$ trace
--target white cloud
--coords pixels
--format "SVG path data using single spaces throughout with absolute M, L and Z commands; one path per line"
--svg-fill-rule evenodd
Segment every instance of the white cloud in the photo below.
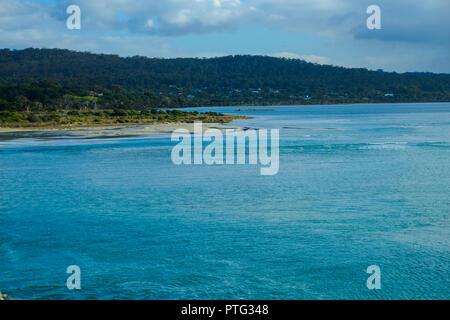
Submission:
M 32 29 L 38 26 L 44 26 L 48 27 L 48 25 L 59 22 L 55 18 L 51 16 L 51 12 L 38 4 L 16 0 L 2 0 L 2 3 L 0 7 L 0 30 L 9 30 L 7 31 Z
M 273 55 L 297 58 L 317 63 L 342 63 L 347 65 L 358 62 L 374 65 L 405 66 L 404 61 L 411 61 L 410 66 L 414 67 L 413 58 L 404 58 L 404 55 L 413 55 L 418 51 L 425 60 L 420 65 L 436 70 L 450 70 L 450 20 L 447 16 L 450 11 L 450 0 L 378 0 L 382 13 L 382 29 L 377 32 L 369 31 L 365 28 L 366 10 L 371 1 L 351 0 L 138 0 L 59 0 L 54 7 L 29 0 L 3 0 L 0 9 L 0 46 L 13 48 L 34 47 L 58 47 L 99 52 L 114 52 L 124 55 L 135 53 L 157 56 L 200 55 L 204 50 L 249 53 L 237 47 L 226 49 L 222 47 L 194 49 L 185 44 L 186 49 L 169 46 L 174 37 L 223 31 L 230 32 L 248 27 L 283 30 L 289 33 L 307 34 L 315 43 L 295 46 L 289 43 L 279 49 L 270 48 L 270 38 L 266 39 L 268 46 L 262 53 L 277 52 Z M 70 3 L 79 5 L 82 12 L 82 31 L 69 33 L 65 27 L 66 8 Z M 327 50 L 324 42 L 333 43 L 333 49 Z M 250 52 L 261 51 L 258 47 Z M 303 51 L 309 54 L 296 54 Z
M 154 23 L 152 19 L 148 19 L 146 23 L 146 27 L 151 28 L 155 27 L 154 26 Z
M 446 0 L 430 0 L 426 1 L 416 0 L 377 0 L 382 12 L 383 32 L 368 32 L 365 28 L 366 8 L 372 2 L 357 0 L 208 0 L 63 0 L 56 2 L 56 9 L 26 0 L 3 0 L 0 9 L 0 28 L 5 29 L 23 28 L 32 24 L 44 24 L 50 20 L 65 20 L 65 7 L 74 3 L 80 6 L 83 14 L 83 22 L 87 27 L 104 31 L 130 30 L 134 32 L 155 33 L 169 35 L 180 35 L 192 33 L 202 33 L 220 30 L 232 30 L 240 25 L 251 24 L 259 26 L 280 28 L 296 32 L 307 32 L 323 35 L 341 35 L 391 40 L 419 41 L 428 38 L 448 41 L 450 22 L 447 16 L 450 11 L 450 2 Z M 122 13 L 130 18 L 125 22 L 117 18 Z M 158 23 L 157 28 L 152 23 L 157 19 Z M 148 29 L 150 20 L 152 27 Z

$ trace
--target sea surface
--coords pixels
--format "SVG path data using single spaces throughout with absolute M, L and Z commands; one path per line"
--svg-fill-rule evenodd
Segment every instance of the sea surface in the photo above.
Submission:
M 232 124 L 253 128 L 280 128 L 280 165 L 278 175 L 262 177 L 259 165 L 174 165 L 170 157 L 174 142 L 166 135 L 113 138 L 87 138 L 52 134 L 0 140 L 0 290 L 17 299 L 450 299 L 449 261 L 450 257 L 450 103 L 433 104 L 400 104 L 267 107 L 268 111 L 251 111 L 262 107 L 221 107 L 194 110 L 224 112 L 255 117 Z M 81 290 L 67 290 L 67 269 L 71 264 L 81 267 Z M 369 265 L 378 265 L 381 271 L 381 290 L 369 290 L 366 285 Z

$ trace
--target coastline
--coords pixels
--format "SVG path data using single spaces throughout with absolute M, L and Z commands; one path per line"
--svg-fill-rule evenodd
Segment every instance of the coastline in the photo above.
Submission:
M 161 124 L 142 124 L 144 125 L 135 124 L 103 126 L 92 126 L 69 128 L 62 127 L 58 128 L 53 127 L 47 128 L 42 128 L 22 127 L 16 128 L 0 127 L 0 140 L 7 140 L 31 136 L 36 137 L 44 135 L 50 135 L 54 136 L 59 135 L 95 137 L 110 137 L 133 136 L 148 135 L 169 134 L 178 129 L 184 129 L 190 132 L 194 132 L 194 123 L 163 123 Z M 230 129 L 241 130 L 245 129 L 244 127 L 221 123 L 202 123 L 203 131 L 210 129 L 216 129 L 223 130 Z
M 192 108 L 256 108 L 285 107 L 293 107 L 300 106 L 298 107 L 319 106 L 342 106 L 349 105 L 347 106 L 360 105 L 389 105 L 412 104 L 443 104 L 450 103 L 450 101 L 428 101 L 408 102 L 359 102 L 337 103 L 321 103 L 299 104 L 266 104 L 268 105 L 260 104 L 256 104 L 222 105 L 206 106 L 192 107 Z M 191 107 L 184 107 L 182 108 L 172 108 L 177 110 L 190 109 Z M 249 111 L 245 109 L 241 111 Z

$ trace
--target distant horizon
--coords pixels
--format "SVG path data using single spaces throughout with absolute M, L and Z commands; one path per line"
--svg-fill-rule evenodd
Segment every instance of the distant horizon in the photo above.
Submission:
M 0 48 L 0 50 L 21 51 L 30 49 L 37 50 L 65 50 L 73 52 L 82 53 L 86 53 L 96 55 L 104 55 L 117 56 L 121 58 L 128 58 L 141 57 L 151 59 L 165 59 L 169 60 L 174 59 L 211 59 L 234 56 L 244 56 L 265 57 L 281 59 L 296 60 L 300 60 L 305 62 L 314 64 L 319 65 L 335 67 L 349 69 L 367 69 L 368 71 L 401 74 L 423 74 L 446 75 L 450 75 L 450 72 L 443 72 L 421 71 L 403 71 L 405 72 L 390 71 L 379 68 L 380 69 L 371 69 L 368 67 L 360 66 L 362 67 L 351 67 L 347 66 L 324 63 L 314 62 L 303 59 L 300 57 L 287 57 L 263 54 L 240 53 L 236 54 L 228 54 L 213 56 L 184 56 L 174 57 L 152 56 L 138 55 L 140 54 L 132 55 L 124 55 L 113 53 L 104 53 L 88 51 L 76 50 L 55 47 L 51 48 L 47 47 L 39 47 L 13 48 L 3 47 L 5 48 Z

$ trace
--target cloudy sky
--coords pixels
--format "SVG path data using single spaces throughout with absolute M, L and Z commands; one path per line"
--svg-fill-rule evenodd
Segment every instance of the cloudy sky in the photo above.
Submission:
M 409 71 L 426 71 L 450 73 L 450 0 L 1 0 L 0 11 L 0 47 L 18 49 L 30 47 L 62 48 L 99 53 L 114 53 L 123 56 L 143 55 L 153 57 L 207 57 L 234 54 L 256 54 L 297 58 L 320 63 L 402 72 Z M 66 26 L 66 8 L 73 3 L 81 8 L 81 30 L 68 30 Z M 367 30 L 367 6 L 377 4 L 381 9 L 381 30 Z

